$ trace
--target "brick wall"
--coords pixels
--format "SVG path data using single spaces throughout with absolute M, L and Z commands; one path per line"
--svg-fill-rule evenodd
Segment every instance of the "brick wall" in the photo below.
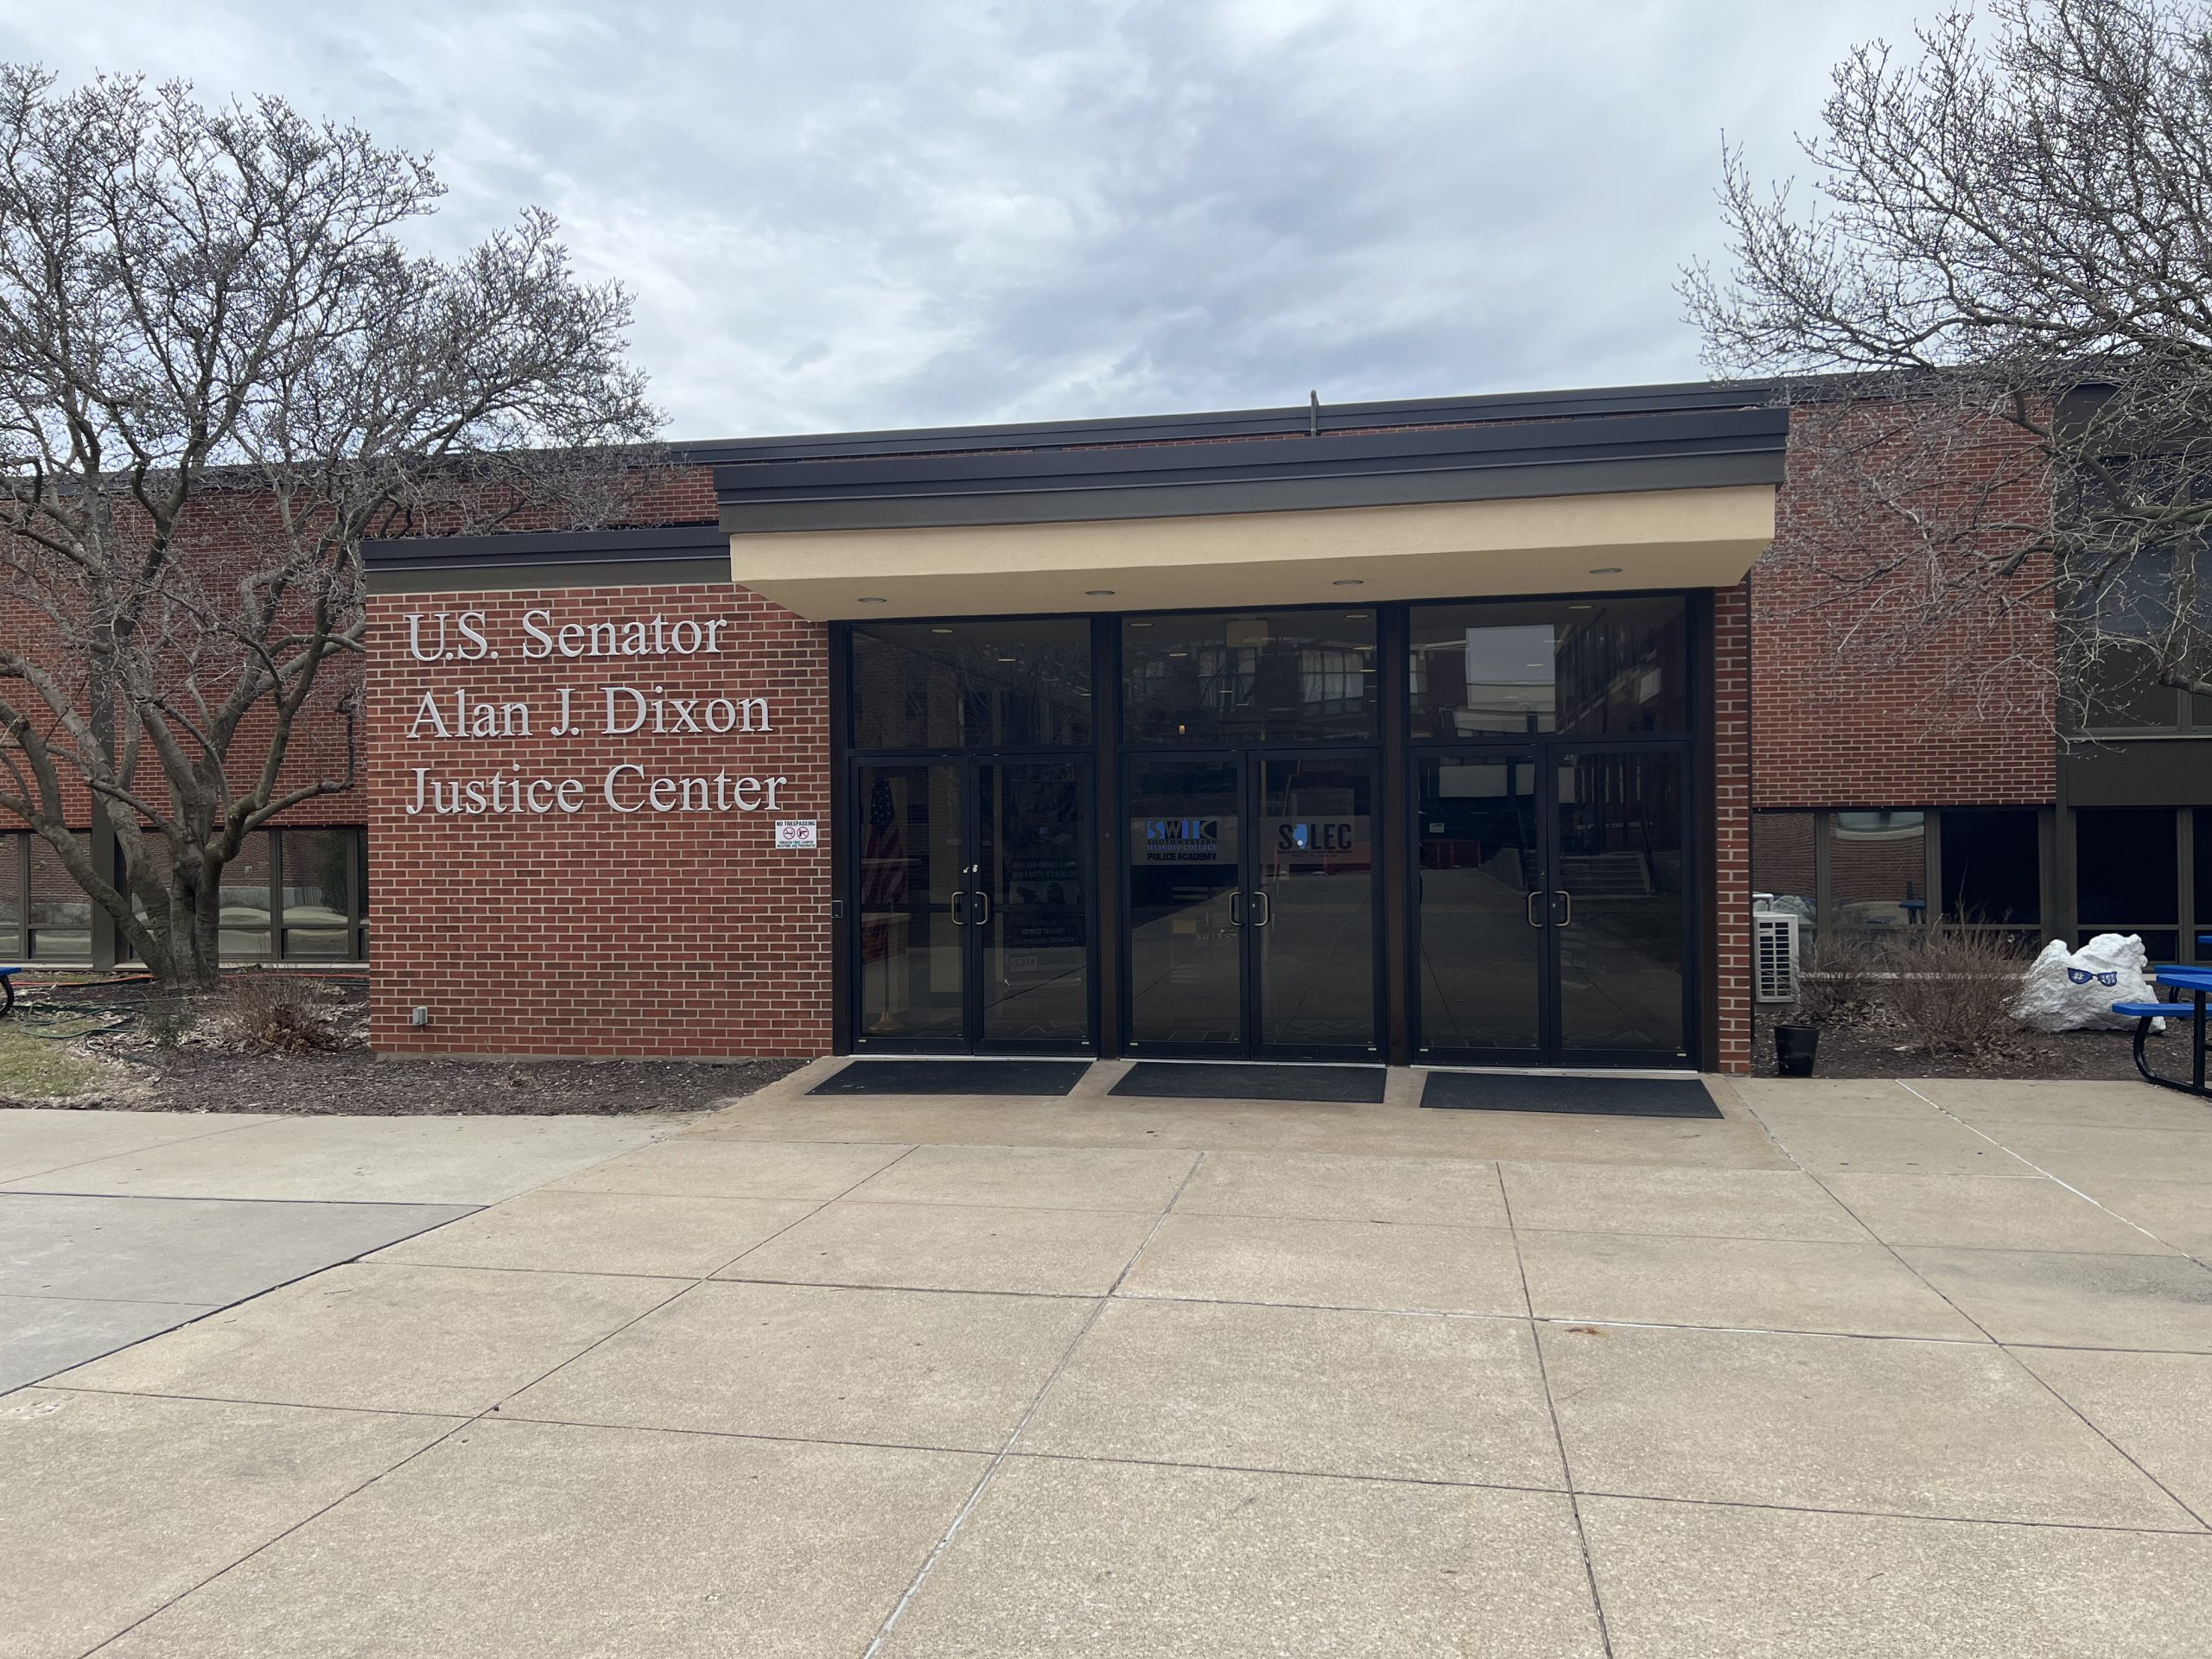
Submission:
M 830 1048 L 831 930 L 826 632 L 742 589 L 718 585 L 373 597 L 370 610 L 369 808 L 372 938 L 372 1043 L 379 1052 L 661 1057 L 822 1054 Z M 588 646 L 591 625 L 662 620 L 661 651 L 640 656 L 525 655 L 524 613 L 543 612 L 537 622 L 555 639 Z M 421 662 L 410 654 L 408 613 L 423 614 L 423 649 L 435 649 L 435 613 L 448 613 L 448 647 L 463 645 L 459 613 L 480 613 L 485 656 Z M 636 686 L 650 702 L 639 731 L 605 733 L 607 685 Z M 819 851 L 777 851 L 772 825 L 785 817 L 818 823 Z M 426 692 L 447 726 L 484 720 L 500 735 L 440 738 L 422 709 Z M 474 781 L 486 810 L 439 812 L 448 787 Z M 739 699 L 766 699 L 767 730 L 743 731 Z M 563 685 L 580 732 L 555 733 Z M 720 650 L 679 651 L 710 622 Z M 489 810 L 495 776 L 503 810 L 522 780 L 524 810 Z M 638 708 L 626 694 L 615 700 L 625 723 Z M 416 1006 L 430 1010 L 426 1028 L 408 1023 Z
M 1928 628 L 1918 649 L 1899 661 L 1840 655 L 1837 641 L 1861 620 L 1884 628 L 1917 601 L 1910 572 L 1867 588 L 1849 585 L 1854 573 L 1895 556 L 1910 543 L 1904 520 L 1864 500 L 1841 501 L 1799 436 L 1805 416 L 1796 417 L 1773 545 L 1750 578 L 1754 803 L 1758 808 L 1921 806 L 2050 803 L 2056 791 L 2055 709 L 2045 677 L 2053 650 L 2050 609 L 2032 605 L 2005 616 Z M 1970 512 L 2034 523 L 2048 502 L 2024 481 L 2017 443 L 1994 435 L 1980 442 L 1961 442 L 1948 455 L 1955 474 L 1919 505 L 1937 522 L 1962 521 Z M 1980 482 L 2006 480 L 1993 496 L 1980 493 Z M 2011 688 L 2011 696 L 1976 695 L 1993 688 Z
M 1746 1073 L 1751 1068 L 1750 877 L 1750 817 L 1751 780 L 1750 688 L 1751 669 L 1751 597 L 1746 586 L 1713 594 L 1713 785 L 1714 804 L 1714 957 L 1717 1052 L 1709 1063 L 1724 1073 Z

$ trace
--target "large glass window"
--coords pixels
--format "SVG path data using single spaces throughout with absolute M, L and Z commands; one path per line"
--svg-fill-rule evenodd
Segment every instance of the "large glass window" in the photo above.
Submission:
M 2097 808 L 2075 811 L 2077 913 L 2083 941 L 2099 932 L 2139 932 L 2153 960 L 2174 960 L 2179 950 L 2178 868 L 2176 816 L 2171 808 Z
M 1802 932 L 1812 929 L 1817 918 L 1816 814 L 1808 811 L 1764 811 L 1754 814 L 1751 827 L 1751 884 L 1754 893 L 1767 894 L 1773 907 L 1798 916 Z
M 1412 608 L 1410 679 L 1414 736 L 1444 739 L 1553 732 L 1584 736 L 1685 732 L 1689 728 L 1685 606 L 1678 596 L 1418 606 Z
M 2041 923 L 2041 853 L 2037 812 L 2032 809 L 1952 809 L 1942 811 L 1940 821 L 1942 906 L 1945 918 L 1970 925 L 2031 925 Z
M 1376 632 L 1372 610 L 1325 611 L 1161 616 L 1124 620 L 1122 633 L 1126 731 L 1132 741 L 1199 745 L 1294 741 L 1365 742 L 1376 734 Z
M 82 888 L 70 874 L 55 849 L 41 836 L 29 836 L 28 955 L 35 961 L 89 962 L 92 957 L 92 904 Z M 89 858 L 90 834 L 79 831 L 74 838 Z
M 281 832 L 283 957 L 290 959 L 348 959 L 362 954 L 356 942 L 358 831 L 342 829 L 289 830 Z
M 1090 741 L 1092 677 L 1089 621 L 1080 619 L 1004 619 L 950 623 L 903 623 L 855 626 L 851 632 L 853 747 L 861 749 L 1076 747 Z
M 2195 909 L 2194 931 L 2199 933 L 2212 931 L 2212 806 L 2198 806 L 2192 812 L 2193 863 Z M 2212 960 L 2212 949 L 2192 943 L 2192 948 L 2181 954 L 2194 961 Z
M 1920 810 L 1837 811 L 1831 816 L 1829 912 L 1822 920 L 1844 930 L 1862 932 L 1923 922 L 1927 912 L 1926 815 Z

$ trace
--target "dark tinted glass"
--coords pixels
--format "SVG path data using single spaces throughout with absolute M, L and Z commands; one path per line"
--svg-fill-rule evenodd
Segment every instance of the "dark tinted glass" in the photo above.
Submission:
M 1583 736 L 1688 730 L 1686 612 L 1679 597 L 1416 606 L 1412 612 L 1410 681 L 1414 736 L 1434 738 L 1554 731 Z
M 2212 806 L 2199 806 L 2193 814 L 2194 861 L 2195 870 L 2196 925 L 2198 930 L 2212 929 Z M 2198 960 L 2212 959 L 2212 947 L 2202 947 L 2195 953 Z
M 1925 814 L 1916 810 L 1836 811 L 1830 819 L 1830 921 L 1846 929 L 1871 930 L 1920 923 L 1927 919 Z
M 1751 823 L 1751 885 L 1755 893 L 1770 894 L 1772 907 L 1797 916 L 1806 928 L 1815 923 L 1816 906 L 1815 814 L 1808 811 L 1769 811 L 1754 813 Z
M 972 622 L 890 624 L 852 629 L 853 746 L 861 749 L 1078 746 L 1090 741 L 1091 679 L 1089 623 L 1084 619 L 995 620 Z
M 1953 919 L 1971 923 L 2039 923 L 2041 855 L 2036 811 L 2021 810 L 1946 810 L 1941 816 L 1941 870 L 1943 913 Z
M 1136 741 L 1199 744 L 1255 741 L 1364 741 L 1376 735 L 1375 625 L 1371 610 L 1151 617 L 1123 622 L 1124 686 L 1127 735 Z
M 2078 918 L 2083 926 L 2171 925 L 2178 919 L 2177 862 L 2175 815 L 2171 809 L 2082 809 L 2075 813 Z

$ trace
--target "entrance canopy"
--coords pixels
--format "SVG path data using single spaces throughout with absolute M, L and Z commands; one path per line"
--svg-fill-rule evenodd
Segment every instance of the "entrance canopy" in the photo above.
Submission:
M 1314 409 L 1073 426 L 974 429 L 716 445 L 715 487 L 735 582 L 811 620 L 1135 610 L 1734 586 L 1771 539 L 1787 416 L 1750 394 L 1698 387 L 1367 406 L 1321 416 Z

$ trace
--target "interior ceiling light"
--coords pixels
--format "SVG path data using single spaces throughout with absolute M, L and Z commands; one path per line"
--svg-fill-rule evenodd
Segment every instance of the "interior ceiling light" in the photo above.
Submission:
M 1100 597 L 1115 596 L 1116 590 L 1107 589 L 1096 589 L 1094 590 L 1085 590 L 1085 596 Z
M 931 631 L 934 634 L 947 635 L 953 633 L 954 630 L 951 626 L 934 626 Z
M 1351 587 L 1363 585 L 1363 579 L 1334 579 L 1332 585 L 1339 587 Z
M 1587 573 L 1595 575 L 1607 575 L 1623 574 L 1623 567 L 1600 567 L 1590 569 Z
M 1568 604 L 1567 608 L 1572 611 L 1578 611 L 1587 610 L 1593 607 L 1590 602 L 1576 602 Z
M 861 596 L 857 599 L 856 602 L 868 604 L 883 604 L 887 602 L 887 598 L 874 596 Z

